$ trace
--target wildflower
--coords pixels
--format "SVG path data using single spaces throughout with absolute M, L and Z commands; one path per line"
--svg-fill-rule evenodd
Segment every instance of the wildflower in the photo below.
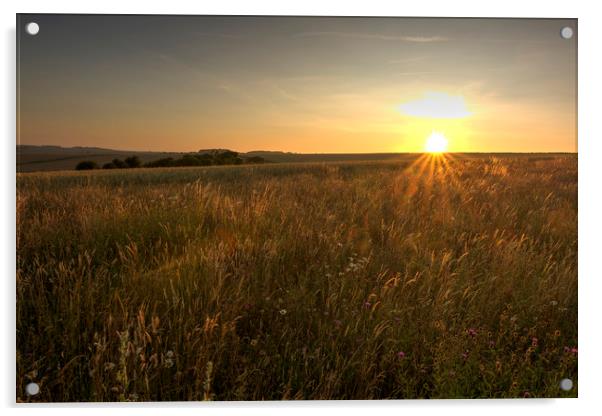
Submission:
M 468 335 L 472 337 L 475 337 L 477 334 L 477 330 L 473 328 L 469 328 L 467 331 Z
M 556 338 L 560 337 L 561 333 L 561 331 L 560 330 L 556 330 L 554 333 L 554 337 Z
M 554 300 L 553 299 L 550 303 L 551 306 L 557 306 L 558 304 L 558 302 Z
M 571 353 L 575 355 L 576 355 L 578 351 L 576 347 L 572 347 L 570 350 Z
M 406 355 L 405 352 L 401 351 L 400 350 L 397 354 L 397 356 L 401 359 L 405 358 Z
M 253 339 L 250 341 L 250 345 L 252 346 L 256 346 L 258 342 L 257 339 Z
M 499 373 L 502 369 L 502 365 L 500 361 L 498 359 L 495 364 L 496 369 Z
M 495 346 L 495 342 L 492 340 L 489 341 L 489 346 L 490 348 L 494 348 Z
M 469 351 L 467 349 L 466 351 L 462 353 L 462 358 L 465 360 L 467 360 L 469 355 Z
M 531 342 L 532 347 L 537 347 L 538 345 L 538 338 L 536 337 L 532 337 L 532 344 Z
M 333 321 L 335 322 L 334 323 L 336 327 L 340 327 L 342 325 L 342 321 L 337 319 Z
M 286 315 L 287 314 L 287 310 L 286 309 L 282 309 L 278 312 L 282 315 Z
M 364 306 L 365 308 L 369 308 L 371 307 L 371 303 L 369 301 L 365 301 L 367 302 L 364 302 Z
M 570 348 L 568 346 L 564 346 L 564 349 L 563 350 L 565 354 L 570 352 Z

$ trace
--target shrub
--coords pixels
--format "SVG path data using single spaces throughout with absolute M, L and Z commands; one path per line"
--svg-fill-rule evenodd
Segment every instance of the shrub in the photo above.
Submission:
M 141 166 L 142 164 L 138 156 L 131 156 L 125 159 L 125 164 L 130 168 L 137 168 Z
M 144 165 L 146 167 L 168 167 L 175 166 L 174 163 L 174 159 L 170 157 L 166 158 L 164 158 L 149 162 Z
M 126 168 L 127 166 L 127 164 L 123 161 L 119 159 L 113 159 L 112 163 L 117 167 L 115 168 Z
M 78 170 L 88 170 L 99 169 L 99 167 L 97 163 L 93 161 L 81 161 L 76 165 L 75 169 Z

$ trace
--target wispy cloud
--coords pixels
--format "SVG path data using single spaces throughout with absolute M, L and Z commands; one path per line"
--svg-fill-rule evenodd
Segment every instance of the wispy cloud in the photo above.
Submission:
M 399 59 L 391 60 L 387 63 L 392 64 L 404 64 L 418 62 L 423 61 L 428 57 L 424 56 L 419 56 L 417 57 L 403 58 Z
M 448 38 L 439 36 L 401 36 L 377 34 L 345 32 L 325 31 L 321 32 L 303 32 L 292 35 L 295 37 L 339 37 L 363 39 L 370 39 L 388 41 L 417 42 L 415 43 L 444 42 L 449 40 Z
M 194 34 L 200 37 L 215 37 L 225 39 L 240 39 L 241 37 L 237 35 L 227 34 L 228 33 L 207 32 L 194 32 Z

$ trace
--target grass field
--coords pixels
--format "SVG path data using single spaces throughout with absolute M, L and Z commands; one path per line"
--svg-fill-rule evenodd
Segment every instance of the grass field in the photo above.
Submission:
M 399 161 L 291 164 L 255 166 L 25 174 L 17 175 L 17 401 L 231 400 L 430 398 L 540 397 L 577 397 L 577 155 L 414 156 Z M 29 381 L 40 384 L 40 395 L 28 397 L 24 390 Z M 572 379 L 576 386 L 567 393 L 558 388 L 564 377 Z

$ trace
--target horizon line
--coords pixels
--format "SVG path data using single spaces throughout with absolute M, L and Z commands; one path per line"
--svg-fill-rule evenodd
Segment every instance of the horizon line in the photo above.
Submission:
M 233 151 L 238 153 L 267 152 L 306 155 L 350 155 L 355 154 L 359 155 L 366 154 L 388 154 L 392 155 L 403 154 L 416 154 L 431 153 L 427 151 L 401 151 L 397 152 L 387 151 L 363 152 L 311 152 L 307 153 L 282 150 L 269 150 L 259 149 L 244 151 L 239 151 L 227 148 L 210 148 L 187 151 L 148 150 L 119 149 L 106 147 L 92 146 L 72 146 L 68 147 L 59 145 L 47 144 L 42 145 L 21 143 L 16 145 L 17 147 L 21 146 L 42 147 L 55 147 L 63 149 L 96 149 L 116 151 L 120 152 L 143 153 L 179 153 L 183 154 L 190 153 L 199 153 L 200 151 L 223 150 Z M 536 150 L 528 151 L 514 151 L 496 150 L 494 151 L 447 151 L 441 153 L 454 154 L 477 154 L 508 153 L 523 154 L 532 153 L 545 153 L 552 154 L 556 153 L 571 154 L 578 154 L 578 150 L 572 151 L 540 151 Z

